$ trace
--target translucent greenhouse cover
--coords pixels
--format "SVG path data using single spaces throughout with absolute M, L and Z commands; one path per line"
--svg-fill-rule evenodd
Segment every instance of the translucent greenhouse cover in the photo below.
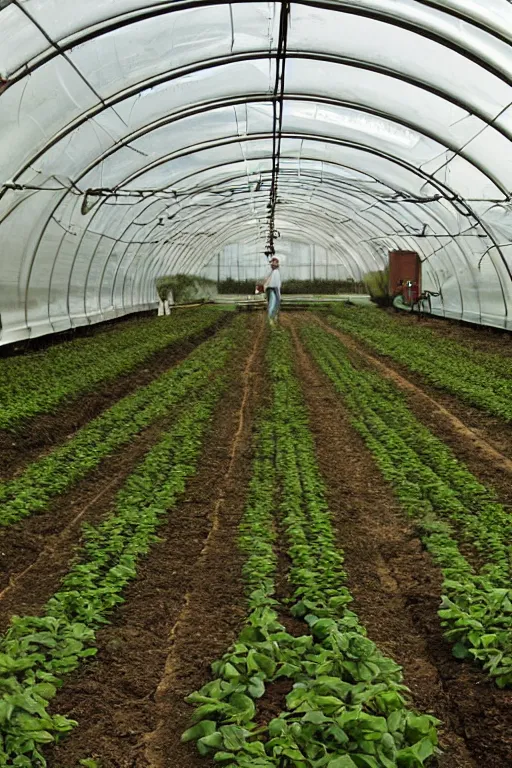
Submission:
M 202 273 L 221 255 L 266 265 L 264 253 L 272 172 L 275 88 L 281 3 L 174 0 L 0 0 L 0 343 L 5 343 L 106 319 L 154 306 L 156 276 L 177 272 Z M 512 329 L 512 6 L 509 0 L 326 0 L 290 3 L 276 220 L 283 260 L 318 255 L 321 264 L 335 265 L 340 276 L 357 278 L 385 266 L 389 249 L 416 250 L 423 261 L 423 287 L 440 293 L 432 309 L 445 316 Z

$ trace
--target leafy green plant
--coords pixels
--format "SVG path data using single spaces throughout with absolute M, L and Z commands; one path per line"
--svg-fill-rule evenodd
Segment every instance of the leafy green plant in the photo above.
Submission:
M 313 357 L 332 382 L 353 415 L 353 424 L 363 436 L 385 478 L 391 483 L 403 507 L 418 526 L 426 547 L 444 572 L 443 603 L 439 613 L 446 638 L 452 643 L 454 654 L 459 658 L 473 658 L 482 664 L 500 688 L 512 684 L 512 592 L 510 585 L 512 566 L 512 519 L 510 513 L 497 502 L 492 492 L 484 486 L 456 459 L 448 448 L 416 420 L 395 388 L 375 374 L 352 365 L 341 342 L 331 334 L 315 325 L 309 325 L 303 329 L 303 337 Z M 459 539 L 470 543 L 482 561 L 482 567 L 477 571 L 460 552 Z
M 8 525 L 32 514 L 46 509 L 52 498 L 62 493 L 97 467 L 104 458 L 123 445 L 151 424 L 167 416 L 172 409 L 208 385 L 209 376 L 222 369 L 226 362 L 243 325 L 243 318 L 237 318 L 235 322 L 212 339 L 202 344 L 180 364 L 163 374 L 150 384 L 125 397 L 77 432 L 72 439 L 27 467 L 19 477 L 0 484 L 0 525 Z
M 0 744 L 0 764 L 31 767 L 47 765 L 40 747 L 73 728 L 77 722 L 61 716 L 48 714 L 48 706 L 64 676 L 78 667 L 82 660 L 95 654 L 95 631 L 108 621 L 109 615 L 123 600 L 123 590 L 136 576 L 138 562 L 158 539 L 157 528 L 183 492 L 187 480 L 195 471 L 203 438 L 215 406 L 225 388 L 227 377 L 218 372 L 211 378 L 207 369 L 202 372 L 206 384 L 191 397 L 171 428 L 151 450 L 117 495 L 114 513 L 96 526 L 84 525 L 82 547 L 58 591 L 48 602 L 41 617 L 14 617 L 6 634 L 0 641 L 0 724 L 3 732 Z M 237 324 L 238 332 L 230 341 L 228 349 L 245 342 L 244 324 Z
M 287 335 L 273 333 L 268 355 L 273 391 L 273 406 L 260 420 L 248 503 L 241 527 L 240 544 L 247 557 L 244 572 L 249 615 L 239 638 L 222 659 L 212 665 L 214 679 L 186 699 L 196 706 L 193 725 L 183 735 L 183 741 L 195 741 L 201 755 L 213 753 L 215 762 L 230 768 L 293 766 L 297 768 L 394 768 L 419 768 L 437 751 L 436 719 L 409 711 L 399 666 L 384 656 L 368 638 L 356 615 L 348 607 L 352 599 L 345 583 L 342 552 L 337 548 L 300 389 L 293 374 L 291 349 Z M 304 622 L 304 636 L 294 637 L 279 620 L 280 604 L 275 595 L 276 558 L 273 547 L 276 539 L 275 508 L 285 532 L 291 564 L 289 579 L 292 589 L 291 612 Z M 258 703 L 274 680 L 288 678 L 294 687 L 286 698 L 285 709 L 268 723 L 259 724 Z
M 168 318 L 158 318 L 127 323 L 114 330 L 60 344 L 40 352 L 0 360 L 0 429 L 16 429 L 25 420 L 38 414 L 54 412 L 64 400 L 92 390 L 100 384 L 114 379 L 134 369 L 153 354 L 172 344 L 192 337 L 217 323 L 223 315 L 223 311 L 216 307 L 205 307 Z
M 331 324 L 363 341 L 378 352 L 404 365 L 438 388 L 450 392 L 471 405 L 488 412 L 507 422 L 512 422 L 512 360 L 496 354 L 479 352 L 466 345 L 450 340 L 422 327 L 398 323 L 392 316 L 373 308 L 359 307 L 349 308 L 337 306 L 327 318 Z

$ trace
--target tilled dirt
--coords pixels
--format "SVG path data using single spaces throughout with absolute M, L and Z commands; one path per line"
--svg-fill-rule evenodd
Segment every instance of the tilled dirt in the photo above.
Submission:
M 114 614 L 111 626 L 98 633 L 99 656 L 69 678 L 54 702 L 54 710 L 79 720 L 80 724 L 60 745 L 47 751 L 49 767 L 70 768 L 86 757 L 100 757 L 102 768 L 127 768 L 131 766 L 182 768 L 205 768 L 205 760 L 199 757 L 193 744 L 181 744 L 181 733 L 189 726 L 192 709 L 183 698 L 210 679 L 210 663 L 221 656 L 233 641 L 246 615 L 241 572 L 243 558 L 237 547 L 238 526 L 245 504 L 252 457 L 251 438 L 255 411 L 264 398 L 265 378 L 262 371 L 264 332 L 263 318 L 250 318 L 251 326 L 260 330 L 249 350 L 242 350 L 232 365 L 232 382 L 218 407 L 202 452 L 197 475 L 189 482 L 185 497 L 172 512 L 159 532 L 162 540 L 141 563 L 137 578 L 127 590 L 125 604 Z
M 188 484 L 186 494 L 160 529 L 161 540 L 141 563 L 138 575 L 126 592 L 126 602 L 113 615 L 112 624 L 98 633 L 99 655 L 70 676 L 54 701 L 52 710 L 79 720 L 80 725 L 57 746 L 46 750 L 49 768 L 77 768 L 82 758 L 97 758 L 102 768 L 214 768 L 212 761 L 198 756 L 194 745 L 180 743 L 181 734 L 190 723 L 192 709 L 183 698 L 210 679 L 210 663 L 221 656 L 236 637 L 246 614 L 241 573 L 244 559 L 236 546 L 239 522 L 244 510 L 252 458 L 251 439 L 255 411 L 267 397 L 263 355 L 263 318 L 248 318 L 257 336 L 250 349 L 241 350 L 231 366 L 233 379 L 217 410 L 204 445 L 197 475 Z M 441 591 L 441 577 L 384 480 L 331 385 L 297 343 L 297 369 L 302 379 L 321 469 L 327 484 L 330 504 L 359 616 L 380 648 L 402 665 L 414 707 L 442 719 L 441 739 L 444 752 L 438 768 L 505 768 L 512 765 L 512 693 L 497 690 L 476 667 L 455 661 L 443 639 L 437 613 Z M 7 558 L 10 564 L 18 551 L 18 569 L 31 563 L 42 549 L 47 552 L 20 584 L 0 599 L 0 618 L 14 611 L 36 613 L 54 590 L 68 565 L 82 520 L 97 520 L 111 508 L 115 493 L 139 459 L 157 437 L 154 426 L 109 461 L 65 499 L 58 500 L 59 515 L 38 515 L 22 523 L 23 533 Z M 281 709 L 288 690 L 286 681 L 269 690 L 257 709 L 260 722 L 266 722 Z M 285 548 L 280 553 L 277 584 L 280 596 L 287 596 Z M 284 614 L 280 618 L 294 635 L 304 631 L 303 624 Z M 282 323 L 296 326 L 298 320 L 291 314 Z M 9 536 L 0 541 L 0 553 Z
M 455 415 L 479 436 L 483 438 L 508 458 L 512 458 L 512 425 L 507 424 L 498 418 L 477 409 L 465 403 L 458 398 L 432 386 L 421 377 L 388 358 L 375 353 L 375 357 L 381 359 L 385 364 L 410 380 Z
M 468 324 L 433 316 L 429 317 L 424 317 L 419 321 L 417 315 L 411 315 L 403 311 L 397 311 L 393 309 L 383 310 L 392 315 L 395 320 L 403 325 L 413 325 L 420 328 L 424 328 L 434 332 L 441 337 L 466 345 L 475 350 L 486 353 L 493 353 L 509 357 L 512 356 L 512 332 L 484 326 L 474 327 Z
M 512 459 L 499 450 L 491 434 L 491 440 L 480 430 L 471 427 L 455 412 L 460 407 L 448 407 L 442 403 L 439 393 L 429 394 L 428 389 L 424 383 L 414 383 L 410 372 L 399 373 L 397 367 L 393 365 L 389 359 L 367 351 L 365 346 L 358 340 L 333 328 L 319 318 L 315 318 L 324 328 L 337 337 L 345 344 L 349 357 L 356 366 L 376 371 L 392 382 L 405 395 L 407 403 L 413 414 L 438 437 L 452 449 L 456 457 L 465 464 L 481 482 L 495 489 L 499 498 L 504 504 L 512 505 Z M 508 427 L 502 424 L 502 430 L 507 431 Z
M 282 712 L 286 710 L 286 697 L 291 691 L 294 685 L 293 680 L 287 678 L 283 678 L 267 685 L 264 695 L 256 702 L 256 710 L 255 721 L 259 727 L 267 726 L 272 719 L 278 717 Z M 306 627 L 303 633 L 306 634 Z
M 437 614 L 441 592 L 441 575 L 425 551 L 414 529 L 407 521 L 389 487 L 382 477 L 361 438 L 351 425 L 349 416 L 328 380 L 319 371 L 297 343 L 297 365 L 308 407 L 321 470 L 327 484 L 329 501 L 341 546 L 345 553 L 350 588 L 355 598 L 354 606 L 371 637 L 382 650 L 403 666 L 406 685 L 410 686 L 413 705 L 420 711 L 433 713 L 442 720 L 441 741 L 444 752 L 438 763 L 441 768 L 499 768 L 512 765 L 512 693 L 499 690 L 474 666 L 456 661 L 443 638 Z
M 170 420 L 171 414 L 168 419 L 150 427 L 134 437 L 131 443 L 105 459 L 99 468 L 64 495 L 56 498 L 47 511 L 30 517 L 0 530 L 0 632 L 5 629 L 12 615 L 38 615 L 46 602 L 58 588 L 61 579 L 68 570 L 70 560 L 81 539 L 81 527 L 84 522 L 95 523 L 103 518 L 112 510 L 116 494 L 135 467 L 156 442 Z
M 39 415 L 20 424 L 13 431 L 0 429 L 0 480 L 5 480 L 19 474 L 29 463 L 55 446 L 69 438 L 79 429 L 122 398 L 148 384 L 164 372 L 180 362 L 200 343 L 213 335 L 232 318 L 230 313 L 226 313 L 212 326 L 190 338 L 176 342 L 157 352 L 138 366 L 135 370 L 100 386 L 96 389 L 63 402 L 54 413 Z
M 363 351 L 371 355 L 390 369 L 406 379 L 420 389 L 427 395 L 453 414 L 478 436 L 487 442 L 506 457 L 512 460 L 512 426 L 498 418 L 464 402 L 459 398 L 429 384 L 425 378 L 411 371 L 405 366 L 379 353 L 359 339 L 354 338 L 354 342 Z

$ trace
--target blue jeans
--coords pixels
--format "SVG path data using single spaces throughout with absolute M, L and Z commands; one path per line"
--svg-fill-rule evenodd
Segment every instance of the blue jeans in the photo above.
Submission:
M 274 288 L 267 288 L 268 310 L 268 316 L 270 320 L 275 320 L 279 310 L 280 302 L 281 297 L 279 291 Z

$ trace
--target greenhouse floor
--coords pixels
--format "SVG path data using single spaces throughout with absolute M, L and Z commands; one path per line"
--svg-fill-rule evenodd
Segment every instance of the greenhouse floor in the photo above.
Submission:
M 78 726 L 42 749 L 50 768 L 97 764 L 103 768 L 211 768 L 213 754 L 201 757 L 193 742 L 182 742 L 182 734 L 190 725 L 194 709 L 184 698 L 213 679 L 210 667 L 237 639 L 247 620 L 247 554 L 238 546 L 241 522 L 260 491 L 252 484 L 263 420 L 280 394 L 276 379 L 283 364 L 296 384 L 313 453 L 323 488 L 338 551 L 343 552 L 347 583 L 359 621 L 382 653 L 402 666 L 404 682 L 410 690 L 407 707 L 439 718 L 438 734 L 442 753 L 424 764 L 444 768 L 497 768 L 512 765 L 512 694 L 509 684 L 500 689 L 481 665 L 454 657 L 437 613 L 446 585 L 442 567 L 429 552 L 421 522 L 409 514 L 399 488 L 386 476 L 374 448 L 358 425 L 365 415 L 351 410 L 369 380 L 377 396 L 390 377 L 372 359 L 414 386 L 399 396 L 395 422 L 401 424 L 404 402 L 412 424 L 416 419 L 478 482 L 492 489 L 507 511 L 512 503 L 512 430 L 508 421 L 462 400 L 372 349 L 321 311 L 282 313 L 280 329 L 269 331 L 264 314 L 222 313 L 210 328 L 156 354 L 124 376 L 74 398 L 66 398 L 53 413 L 39 415 L 0 432 L 3 445 L 13 444 L 2 472 L 0 491 L 8 495 L 9 482 L 40 482 L 31 469 L 79 437 L 91 419 L 101 419 L 116 402 L 122 402 L 167 372 L 178 371 L 193 358 L 192 372 L 205 365 L 199 388 L 142 428 L 129 442 L 112 449 L 100 464 L 50 499 L 46 507 L 0 528 L 1 565 L 0 620 L 4 632 L 13 615 L 41 616 L 78 555 L 85 562 L 83 523 L 98 527 L 117 512 L 121 490 L 145 458 L 217 381 L 213 367 L 216 345 L 228 340 L 220 375 L 226 379 L 198 445 L 196 468 L 159 523 L 157 540 L 140 556 L 120 602 L 95 629 L 96 657 L 85 659 L 63 678 L 48 710 L 78 721 Z M 310 633 L 308 623 L 289 612 L 294 592 L 293 554 L 278 490 L 273 510 L 276 612 L 292 638 Z M 256 700 L 255 724 L 262 729 L 283 711 L 294 681 L 286 677 L 269 681 L 262 696 Z M 459 519 L 453 529 L 463 555 L 476 570 L 484 565 L 488 554 L 465 536 Z M 474 352 L 473 337 L 457 333 L 457 343 L 466 344 L 468 356 Z M 345 366 L 335 381 L 323 365 L 341 363 Z M 52 480 L 52 467 L 47 463 L 43 480 L 46 488 Z M 394 395 L 383 389 L 389 409 L 394 408 Z M 172 474 L 177 459 L 171 459 L 163 477 Z M 450 466 L 436 472 L 447 483 Z M 502 340 L 496 338 L 492 353 L 498 355 Z M 445 513 L 434 505 L 433 512 L 442 520 Z M 400 316 L 397 327 L 410 327 Z M 194 460 L 186 456 L 182 471 Z M 339 386 L 354 387 L 341 395 Z M 293 399 L 291 383 L 284 391 Z M 173 322 L 166 318 L 143 323 Z M 151 492 L 159 493 L 158 478 Z

